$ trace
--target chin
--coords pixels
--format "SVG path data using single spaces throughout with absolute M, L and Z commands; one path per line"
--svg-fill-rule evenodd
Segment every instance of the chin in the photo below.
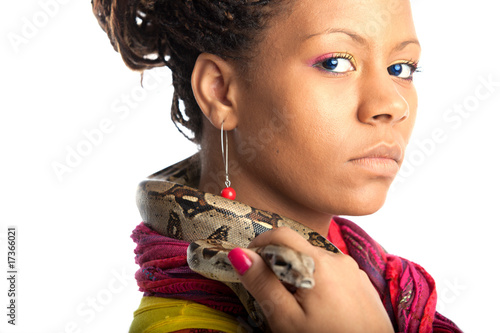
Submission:
M 388 186 L 378 186 L 374 188 L 366 188 L 361 191 L 356 191 L 352 193 L 346 204 L 341 211 L 343 212 L 337 215 L 361 216 L 366 215 L 370 215 L 378 211 L 384 204 L 386 200 L 388 190 Z

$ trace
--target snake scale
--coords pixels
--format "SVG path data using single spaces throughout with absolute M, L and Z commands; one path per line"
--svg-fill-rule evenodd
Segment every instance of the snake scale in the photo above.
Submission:
M 258 235 L 269 230 L 285 226 L 290 228 L 298 233 L 313 245 L 334 253 L 342 252 L 325 238 L 311 229 L 291 219 L 215 195 L 202 192 L 194 188 L 199 180 L 199 172 L 196 166 L 196 155 L 170 167 L 155 173 L 139 184 L 136 197 L 139 210 L 143 221 L 155 231 L 167 237 L 190 242 L 188 250 L 188 263 L 191 269 L 209 278 L 223 282 L 235 292 L 251 317 L 263 330 L 267 331 L 267 324 L 260 308 L 253 298 L 238 281 L 237 276 L 233 271 L 225 252 L 234 247 L 247 248 L 250 242 Z M 268 248 L 255 249 L 268 263 L 281 280 L 296 287 L 312 287 L 314 282 L 306 272 L 299 272 L 308 269 L 312 275 L 314 264 L 297 252 L 284 247 L 268 246 Z M 301 274 L 305 276 L 302 280 L 298 278 Z M 298 267 L 298 274 L 292 267 Z

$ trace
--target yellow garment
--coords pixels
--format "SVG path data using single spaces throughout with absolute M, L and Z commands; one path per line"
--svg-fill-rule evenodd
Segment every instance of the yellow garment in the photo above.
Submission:
M 233 333 L 245 331 L 241 326 L 238 331 L 238 321 L 232 316 L 223 312 L 216 310 L 195 302 L 190 301 L 149 296 L 142 298 L 140 306 L 134 313 L 134 319 L 130 328 L 129 333 L 162 333 L 173 332 L 185 329 L 211 329 L 229 333 Z

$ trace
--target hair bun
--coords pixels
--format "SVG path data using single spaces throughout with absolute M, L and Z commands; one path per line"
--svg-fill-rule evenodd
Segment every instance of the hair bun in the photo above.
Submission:
M 162 57 L 170 53 L 167 47 L 164 45 L 158 32 L 158 28 L 153 15 L 155 0 L 92 0 L 93 13 L 97 19 L 100 26 L 107 34 L 115 50 L 120 53 L 127 66 L 135 70 L 142 70 L 166 65 Z
M 172 99 L 171 117 L 178 129 L 189 139 L 199 144 L 202 136 L 203 116 L 191 89 L 191 75 L 199 54 L 208 53 L 238 62 L 238 70 L 244 76 L 262 31 L 270 18 L 286 9 L 289 0 L 222 0 L 218 1 L 202 0 L 92 0 L 93 12 L 103 30 L 107 33 L 112 45 L 121 55 L 126 65 L 132 69 L 141 71 L 155 67 L 166 66 L 171 69 L 174 92 Z M 193 136 L 188 136 L 182 128 L 189 130 Z

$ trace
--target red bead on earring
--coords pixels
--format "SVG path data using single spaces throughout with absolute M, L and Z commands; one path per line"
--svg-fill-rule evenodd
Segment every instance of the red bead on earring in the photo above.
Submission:
M 227 131 L 225 134 L 225 140 L 226 146 L 224 150 L 224 138 L 223 123 L 225 122 L 222 122 L 221 127 L 221 148 L 222 152 L 223 162 L 225 166 L 225 177 L 226 175 L 225 186 L 226 186 L 221 192 L 221 196 L 228 199 L 233 200 L 235 200 L 236 196 L 236 193 L 234 189 L 230 187 L 231 183 L 229 179 L 228 172 L 228 148 Z
M 230 187 L 225 187 L 221 192 L 221 196 L 228 199 L 233 200 L 235 200 L 236 196 L 236 193 L 234 189 Z

